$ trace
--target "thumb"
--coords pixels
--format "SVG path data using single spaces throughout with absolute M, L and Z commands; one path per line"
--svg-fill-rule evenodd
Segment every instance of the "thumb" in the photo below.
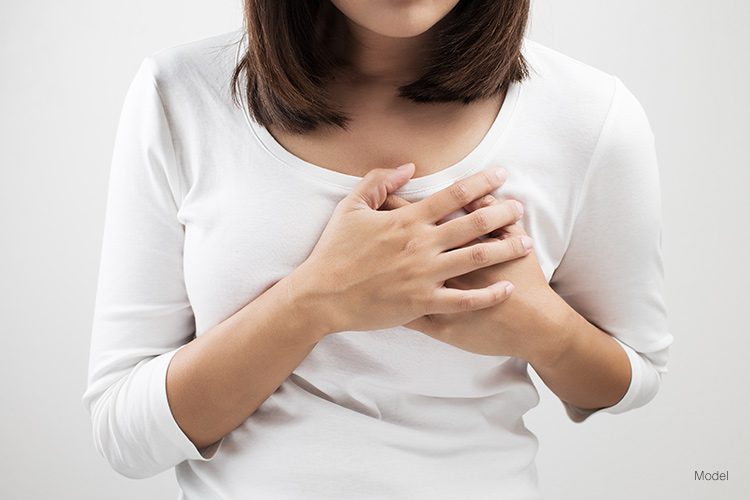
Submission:
M 376 210 L 383 204 L 389 194 L 405 184 L 411 177 L 414 173 L 415 167 L 414 163 L 408 163 L 395 168 L 377 168 L 368 172 L 347 197 L 342 200 L 344 205 L 350 209 L 359 209 L 368 208 Z

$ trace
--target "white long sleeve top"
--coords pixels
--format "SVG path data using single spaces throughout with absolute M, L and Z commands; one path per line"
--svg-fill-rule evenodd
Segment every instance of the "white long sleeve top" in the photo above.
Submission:
M 404 327 L 367 332 L 342 332 L 326 336 L 257 411 L 214 445 L 198 450 L 172 416 L 165 388 L 167 365 L 181 347 L 225 319 L 303 262 L 317 241 L 334 208 L 361 178 L 316 166 L 289 152 L 229 97 L 229 81 L 242 32 L 237 30 L 153 52 L 142 60 L 126 94 L 113 150 L 89 363 L 88 384 L 82 399 L 92 418 L 94 446 L 121 475 L 144 479 L 175 466 L 181 499 L 537 499 L 536 436 L 525 427 L 523 417 L 540 399 L 522 358 L 473 354 Z M 526 38 L 522 49 L 532 69 L 530 78 L 511 85 L 498 116 L 478 146 L 460 161 L 436 173 L 411 180 L 396 193 L 411 201 L 419 200 L 480 169 L 504 166 L 510 174 L 496 196 L 521 200 L 525 208 L 522 224 L 535 241 L 534 251 L 551 286 L 571 306 L 618 341 L 630 359 L 633 380 L 619 403 L 596 412 L 562 404 L 569 418 L 579 423 L 594 413 L 618 414 L 643 406 L 657 394 L 672 342 L 663 295 L 660 188 L 654 137 L 643 107 L 620 79 Z

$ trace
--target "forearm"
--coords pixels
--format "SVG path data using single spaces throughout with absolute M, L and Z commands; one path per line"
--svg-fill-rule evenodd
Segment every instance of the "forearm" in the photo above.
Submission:
M 233 315 L 192 341 L 175 354 L 168 369 L 167 378 L 167 395 L 172 413 L 183 431 L 199 449 L 209 446 L 237 427 L 261 405 L 305 358 L 326 332 L 312 321 L 303 304 L 305 297 L 288 287 L 292 275 L 288 275 Z
M 625 394 L 631 381 L 631 370 L 629 358 L 614 338 L 588 321 L 552 291 L 543 308 L 544 314 L 537 322 L 535 330 L 540 340 L 537 348 L 531 350 L 527 359 L 547 386 L 562 400 L 583 409 L 598 409 L 615 405 Z

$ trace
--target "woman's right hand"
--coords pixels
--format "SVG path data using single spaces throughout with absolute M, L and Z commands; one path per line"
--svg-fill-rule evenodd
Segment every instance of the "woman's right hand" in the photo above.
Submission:
M 464 179 L 420 201 L 389 211 L 377 211 L 388 195 L 406 183 L 414 173 L 414 164 L 410 163 L 395 169 L 374 169 L 338 204 L 316 245 L 307 259 L 288 276 L 287 284 L 296 304 L 326 333 L 387 328 L 404 324 L 426 314 L 458 312 L 487 308 L 505 300 L 507 280 L 480 289 L 464 290 L 443 287 L 445 280 L 485 267 L 526 255 L 530 250 L 524 250 L 519 238 L 493 239 L 463 247 L 477 238 L 518 220 L 522 213 L 519 201 L 509 200 L 439 224 L 448 215 L 498 188 L 505 180 L 505 169 L 482 171 Z

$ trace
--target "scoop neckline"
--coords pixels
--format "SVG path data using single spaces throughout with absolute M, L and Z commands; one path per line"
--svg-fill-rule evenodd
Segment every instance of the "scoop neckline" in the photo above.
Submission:
M 522 82 L 512 81 L 508 86 L 501 107 L 489 128 L 478 144 L 460 160 L 436 172 L 411 179 L 395 192 L 401 194 L 411 194 L 448 186 L 456 180 L 479 170 L 484 164 L 485 153 L 498 144 L 508 126 L 522 91 Z M 364 177 L 339 172 L 305 160 L 288 150 L 263 126 L 252 118 L 246 108 L 246 102 L 244 98 L 240 102 L 246 123 L 258 143 L 272 156 L 282 164 L 314 180 L 342 188 L 351 189 L 361 181 Z

